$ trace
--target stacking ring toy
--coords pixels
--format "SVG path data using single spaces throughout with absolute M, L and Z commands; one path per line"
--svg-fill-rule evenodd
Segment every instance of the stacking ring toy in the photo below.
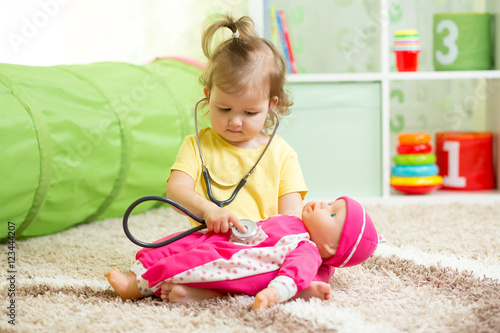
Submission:
M 391 186 L 426 186 L 441 185 L 443 181 L 442 177 L 438 175 L 434 175 L 436 176 L 418 177 L 391 177 L 390 182 Z
M 392 187 L 396 190 L 403 193 L 408 194 L 426 194 L 435 190 L 441 187 L 441 185 L 420 186 L 401 186 L 393 185 Z
M 430 134 L 426 133 L 403 133 L 398 136 L 398 140 L 400 144 L 405 145 L 412 145 L 425 144 L 430 143 L 431 139 L 431 138 Z
M 430 144 L 418 144 L 416 145 L 399 145 L 397 146 L 397 150 L 398 154 L 427 154 L 432 152 L 432 145 Z
M 421 165 L 432 164 L 436 163 L 436 155 L 432 154 L 399 154 L 394 157 L 394 160 L 395 164 L 400 165 Z
M 407 177 L 416 177 L 433 176 L 438 174 L 439 170 L 438 166 L 435 164 L 430 164 L 426 165 L 397 165 L 392 168 L 392 173 L 394 176 Z

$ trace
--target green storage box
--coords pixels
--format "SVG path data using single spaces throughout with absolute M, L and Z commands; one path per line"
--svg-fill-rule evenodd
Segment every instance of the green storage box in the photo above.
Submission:
M 461 14 L 435 14 L 433 29 L 434 35 L 433 44 L 434 48 L 433 53 L 433 61 L 435 70 L 439 71 L 454 70 L 488 70 L 492 67 L 491 40 L 491 15 L 487 13 L 465 13 Z

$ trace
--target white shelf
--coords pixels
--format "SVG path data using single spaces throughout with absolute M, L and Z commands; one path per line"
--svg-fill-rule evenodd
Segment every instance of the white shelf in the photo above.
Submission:
M 392 204 L 400 204 L 402 205 L 420 203 L 430 204 L 449 203 L 473 203 L 489 205 L 496 205 L 500 204 L 500 192 L 496 191 L 461 191 L 439 190 L 428 194 L 420 195 L 408 195 L 397 193 L 393 193 L 388 197 L 357 197 L 358 200 L 364 204 L 374 204 L 390 202 Z M 324 201 L 331 201 L 337 199 L 332 197 L 311 197 L 307 200 Z
M 319 73 L 317 74 L 291 74 L 287 76 L 287 81 L 296 83 L 305 82 L 354 82 L 367 81 L 371 82 L 376 81 L 382 81 L 382 73 Z
M 500 193 L 491 191 L 478 193 L 474 192 L 458 192 L 441 190 L 430 194 L 418 195 L 391 194 L 389 197 L 381 197 L 359 198 L 359 201 L 364 204 L 369 204 L 390 203 L 393 205 L 405 205 L 422 204 L 433 205 L 447 203 L 467 204 L 474 203 L 480 205 L 500 205 Z
M 306 74 L 291 74 L 287 76 L 288 82 L 298 83 L 305 82 L 373 82 L 386 80 L 393 81 L 433 80 L 444 80 L 467 79 L 500 79 L 500 70 L 489 70 L 487 71 L 452 71 L 430 72 L 400 72 L 378 73 L 328 73 Z
M 500 79 L 500 71 L 496 70 L 485 70 L 483 71 L 447 71 L 425 72 L 392 72 L 387 74 L 388 78 L 392 81 L 401 80 L 434 80 L 475 79 Z

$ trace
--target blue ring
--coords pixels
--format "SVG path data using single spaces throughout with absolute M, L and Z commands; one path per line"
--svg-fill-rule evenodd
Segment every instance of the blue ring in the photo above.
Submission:
M 397 165 L 392 168 L 392 173 L 394 176 L 407 177 L 433 176 L 438 174 L 439 170 L 438 166 L 435 164 L 429 164 L 427 165 Z

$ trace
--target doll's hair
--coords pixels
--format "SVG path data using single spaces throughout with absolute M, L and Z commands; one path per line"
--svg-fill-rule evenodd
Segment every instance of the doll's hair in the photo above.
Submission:
M 202 35 L 202 50 L 208 61 L 206 68 L 200 77 L 200 82 L 210 90 L 215 86 L 229 94 L 237 94 L 244 93 L 250 89 L 269 99 L 278 96 L 278 102 L 274 110 L 280 118 L 289 113 L 289 108 L 293 103 L 289 94 L 285 87 L 286 62 L 271 42 L 258 36 L 254 30 L 254 23 L 250 17 L 244 16 L 235 21 L 230 15 L 216 15 L 208 17 Z M 222 28 L 228 28 L 232 33 L 231 37 L 219 43 L 212 48 L 216 34 Z M 264 128 L 270 128 L 274 123 L 274 117 L 269 115 Z

